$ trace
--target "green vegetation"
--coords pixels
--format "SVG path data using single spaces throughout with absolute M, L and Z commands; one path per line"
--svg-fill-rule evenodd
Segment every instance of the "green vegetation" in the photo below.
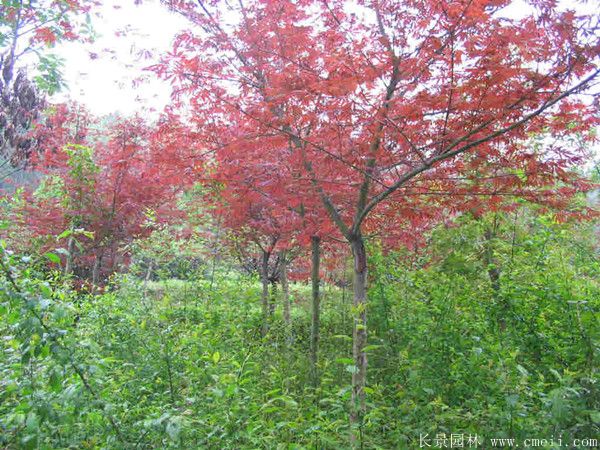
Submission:
M 313 389 L 310 376 L 310 284 L 291 284 L 292 309 L 291 334 L 282 319 L 280 303 L 267 335 L 262 338 L 261 287 L 258 278 L 243 275 L 226 261 L 218 267 L 215 281 L 207 270 L 186 281 L 176 279 L 144 280 L 143 270 L 115 277 L 102 294 L 93 295 L 71 289 L 63 276 L 45 269 L 45 262 L 59 259 L 52 253 L 37 258 L 12 254 L 3 242 L 0 293 L 0 331 L 3 337 L 0 361 L 0 448 L 92 448 L 339 449 L 348 447 L 352 354 L 352 314 L 348 289 L 323 283 L 319 367 L 322 385 Z M 418 449 L 420 435 L 446 433 L 475 434 L 486 443 L 489 438 L 562 438 L 563 444 L 577 437 L 597 438 L 600 431 L 600 395 L 598 367 L 598 309 L 600 305 L 600 264 L 592 225 L 555 224 L 550 218 L 521 211 L 514 215 L 465 218 L 455 227 L 438 229 L 431 235 L 429 254 L 382 253 L 373 241 L 368 302 L 370 325 L 367 413 L 360 426 L 361 446 L 371 449 Z

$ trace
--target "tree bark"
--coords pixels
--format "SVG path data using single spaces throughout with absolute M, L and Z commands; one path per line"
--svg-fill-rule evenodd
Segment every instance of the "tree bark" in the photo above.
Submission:
M 487 266 L 488 275 L 489 277 L 494 294 L 494 296 L 498 296 L 500 289 L 500 272 L 496 258 L 494 256 L 492 245 L 492 241 L 495 237 L 495 233 L 489 228 L 484 231 L 485 243 L 485 262 Z
M 101 254 L 96 254 L 95 257 L 94 264 L 92 272 L 92 284 L 94 292 L 96 292 L 98 286 L 102 261 L 102 254 L 100 253 Z
M 281 276 L 281 281 L 283 297 L 283 313 L 284 321 L 288 327 L 291 323 L 291 309 L 289 291 L 289 287 L 287 275 L 287 253 L 282 251 L 280 255 L 281 264 L 280 266 Z
M 269 327 L 269 291 L 268 268 L 268 263 L 270 255 L 269 252 L 263 250 L 262 253 L 261 269 L 260 271 L 262 286 L 262 290 L 261 301 L 263 317 L 262 333 L 263 337 L 267 334 Z
M 274 278 L 271 281 L 271 291 L 269 307 L 269 317 L 271 318 L 274 316 L 276 308 L 278 294 L 277 293 L 277 282 Z
M 311 269 L 312 291 L 311 314 L 311 331 L 310 350 L 311 376 L 314 387 L 318 387 L 320 382 L 318 370 L 318 353 L 320 333 L 320 280 L 319 276 L 320 266 L 320 237 L 316 236 L 311 236 L 311 246 L 312 258 Z
M 353 428 L 357 426 L 360 428 L 365 410 L 365 392 L 367 365 L 367 356 L 364 350 L 367 342 L 367 316 L 366 312 L 367 302 L 367 259 L 363 236 L 357 235 L 351 242 L 354 266 L 353 287 L 354 288 L 353 311 L 354 318 L 353 323 L 353 352 L 354 366 L 352 376 L 352 404 L 350 416 L 350 421 Z M 356 430 L 354 428 L 353 435 Z

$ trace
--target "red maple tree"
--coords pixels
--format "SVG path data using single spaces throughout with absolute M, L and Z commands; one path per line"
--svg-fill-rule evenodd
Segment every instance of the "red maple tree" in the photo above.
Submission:
M 127 257 L 126 247 L 134 239 L 145 235 L 165 223 L 182 217 L 183 212 L 177 208 L 176 198 L 193 180 L 189 153 L 196 148 L 186 143 L 186 131 L 169 120 L 152 127 L 140 118 L 116 119 L 104 127 L 80 108 L 58 105 L 45 123 L 38 126 L 36 133 L 43 150 L 35 159 L 35 169 L 44 175 L 41 187 L 36 190 L 28 189 L 24 194 L 27 199 L 21 211 L 16 211 L 20 226 L 30 234 L 42 238 L 44 246 L 56 245 L 53 239 L 57 236 L 66 242 L 66 274 L 76 269 L 77 274 L 97 284 L 101 276 L 111 274 Z
M 597 123 L 593 104 L 577 96 L 599 77 L 598 17 L 559 8 L 553 0 L 532 0 L 516 14 L 509 13 L 510 0 L 360 0 L 353 4 L 340 0 L 254 0 L 241 2 L 164 0 L 167 5 L 186 16 L 195 28 L 178 36 L 173 49 L 154 70 L 175 84 L 175 106 L 186 106 L 206 148 L 213 151 L 217 161 L 246 161 L 245 165 L 287 167 L 296 175 L 287 181 L 304 180 L 308 187 L 297 190 L 297 203 L 316 197 L 352 250 L 354 262 L 354 357 L 352 422 L 357 424 L 364 409 L 367 357 L 364 350 L 367 338 L 366 303 L 367 259 L 363 234 L 398 216 L 416 226 L 465 209 L 501 206 L 504 196 L 515 195 L 560 206 L 574 193 L 590 186 L 569 169 L 583 162 L 587 131 Z

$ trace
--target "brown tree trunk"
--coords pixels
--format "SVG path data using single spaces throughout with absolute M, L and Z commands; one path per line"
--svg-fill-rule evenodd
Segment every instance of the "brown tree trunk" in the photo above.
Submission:
M 96 293 L 99 282 L 100 272 L 102 261 L 102 253 L 100 253 L 95 255 L 94 266 L 93 265 L 92 276 L 92 284 L 94 292 Z
M 218 246 L 220 238 L 221 230 L 221 217 L 219 216 L 217 223 L 217 229 L 214 240 L 213 244 L 212 253 L 213 253 L 211 274 L 210 283 L 210 288 L 211 296 L 214 292 L 214 285 L 216 268 L 219 256 L 219 250 Z
M 311 269 L 312 291 L 311 314 L 311 330 L 310 351 L 311 373 L 312 383 L 317 388 L 319 384 L 318 361 L 318 352 L 320 333 L 320 280 L 319 276 L 320 264 L 320 237 L 316 236 L 311 236 L 311 246 L 312 258 Z
M 352 401 L 350 417 L 351 424 L 354 428 L 352 433 L 355 437 L 356 427 L 361 428 L 362 419 L 365 411 L 365 392 L 367 365 L 367 356 L 364 350 L 367 342 L 367 317 L 366 313 L 367 301 L 367 259 L 363 236 L 358 235 L 351 241 L 351 245 L 353 254 L 354 270 L 353 283 L 354 290 L 353 309 L 354 318 L 353 325 L 353 352 L 354 366 L 352 376 Z M 357 440 L 354 436 L 354 442 Z
M 270 255 L 269 252 L 262 251 L 262 257 L 260 275 L 261 275 L 262 289 L 261 301 L 263 317 L 262 334 L 266 336 L 269 326 L 269 292 L 268 269 L 268 263 Z
M 280 268 L 281 276 L 280 274 L 282 288 L 283 298 L 283 315 L 285 324 L 289 327 L 291 323 L 290 303 L 289 288 L 288 280 L 287 275 L 287 257 L 286 252 L 281 252 L 280 256 L 281 262 Z

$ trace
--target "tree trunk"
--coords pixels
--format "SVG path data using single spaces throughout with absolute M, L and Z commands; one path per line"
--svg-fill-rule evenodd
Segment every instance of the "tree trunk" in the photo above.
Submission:
M 73 271 L 73 259 L 75 247 L 75 239 L 73 235 L 71 235 L 68 240 L 67 247 L 67 252 L 64 273 L 65 276 L 70 276 Z
M 318 387 L 319 383 L 318 362 L 318 352 L 320 333 L 320 280 L 319 276 L 320 264 L 320 237 L 316 236 L 311 236 L 311 243 L 312 258 L 311 269 L 312 291 L 311 314 L 311 331 L 310 350 L 311 376 L 314 386 Z
M 367 318 L 366 314 L 367 300 L 367 262 L 366 251 L 363 237 L 360 234 L 351 241 L 351 245 L 353 254 L 354 270 L 353 283 L 354 287 L 353 312 L 354 317 L 353 326 L 353 351 L 354 365 L 352 377 L 352 406 L 350 416 L 351 425 L 354 429 L 352 434 L 354 435 L 356 426 L 361 427 L 362 420 L 365 410 L 365 394 L 364 389 L 366 384 L 367 356 L 364 350 L 367 342 Z
M 270 255 L 268 252 L 264 251 L 262 252 L 261 273 L 262 291 L 261 300 L 263 317 L 262 334 L 264 337 L 267 334 L 269 326 L 269 291 L 268 268 L 268 263 Z
M 154 267 L 154 262 L 152 259 L 149 263 L 144 280 L 144 288 L 146 288 L 148 282 L 150 281 Z
M 216 268 L 218 260 L 219 252 L 218 244 L 219 242 L 221 230 L 220 222 L 221 222 L 220 216 L 217 222 L 217 230 L 215 235 L 215 239 L 213 243 L 212 254 L 213 252 L 212 265 L 210 283 L 210 288 L 211 296 L 214 292 L 214 285 Z
M 346 281 L 344 278 L 342 286 L 342 296 L 341 300 L 342 304 L 340 309 L 341 315 L 342 326 L 342 330 L 346 330 Z
M 2 76 L 4 80 L 4 85 L 7 86 L 13 78 L 17 47 L 18 39 L 21 34 L 20 29 L 22 24 L 21 19 L 23 6 L 22 2 L 17 4 L 18 5 L 16 10 L 15 21 L 13 27 L 13 32 L 12 41 L 8 55 L 5 62 L 6 65 L 2 72 Z
M 277 295 L 277 281 L 273 279 L 271 282 L 271 291 L 269 307 L 269 317 L 271 318 L 274 316 L 276 307 L 278 293 Z
M 492 289 L 492 294 L 495 306 L 500 310 L 497 311 L 498 317 L 498 326 L 501 331 L 505 331 L 506 327 L 506 321 L 505 316 L 507 313 L 507 304 L 501 299 L 500 284 L 500 276 L 501 274 L 497 259 L 494 257 L 493 240 L 496 236 L 494 231 L 487 227 L 484 232 L 484 260 Z
M 492 230 L 486 229 L 484 234 L 485 240 L 485 262 L 487 266 L 488 275 L 489 277 L 494 294 L 494 296 L 498 296 L 500 289 L 500 270 L 498 266 L 498 263 L 493 254 L 492 241 L 495 237 L 495 235 Z
M 96 254 L 95 257 L 94 264 L 92 272 L 92 284 L 94 292 L 96 292 L 99 281 L 101 265 L 102 263 L 102 254 L 100 253 L 101 254 Z
M 289 288 L 288 280 L 287 275 L 287 256 L 285 252 L 281 252 L 280 258 L 281 260 L 280 270 L 281 274 L 281 281 L 283 297 L 283 315 L 285 324 L 289 327 L 291 323 L 290 303 Z

